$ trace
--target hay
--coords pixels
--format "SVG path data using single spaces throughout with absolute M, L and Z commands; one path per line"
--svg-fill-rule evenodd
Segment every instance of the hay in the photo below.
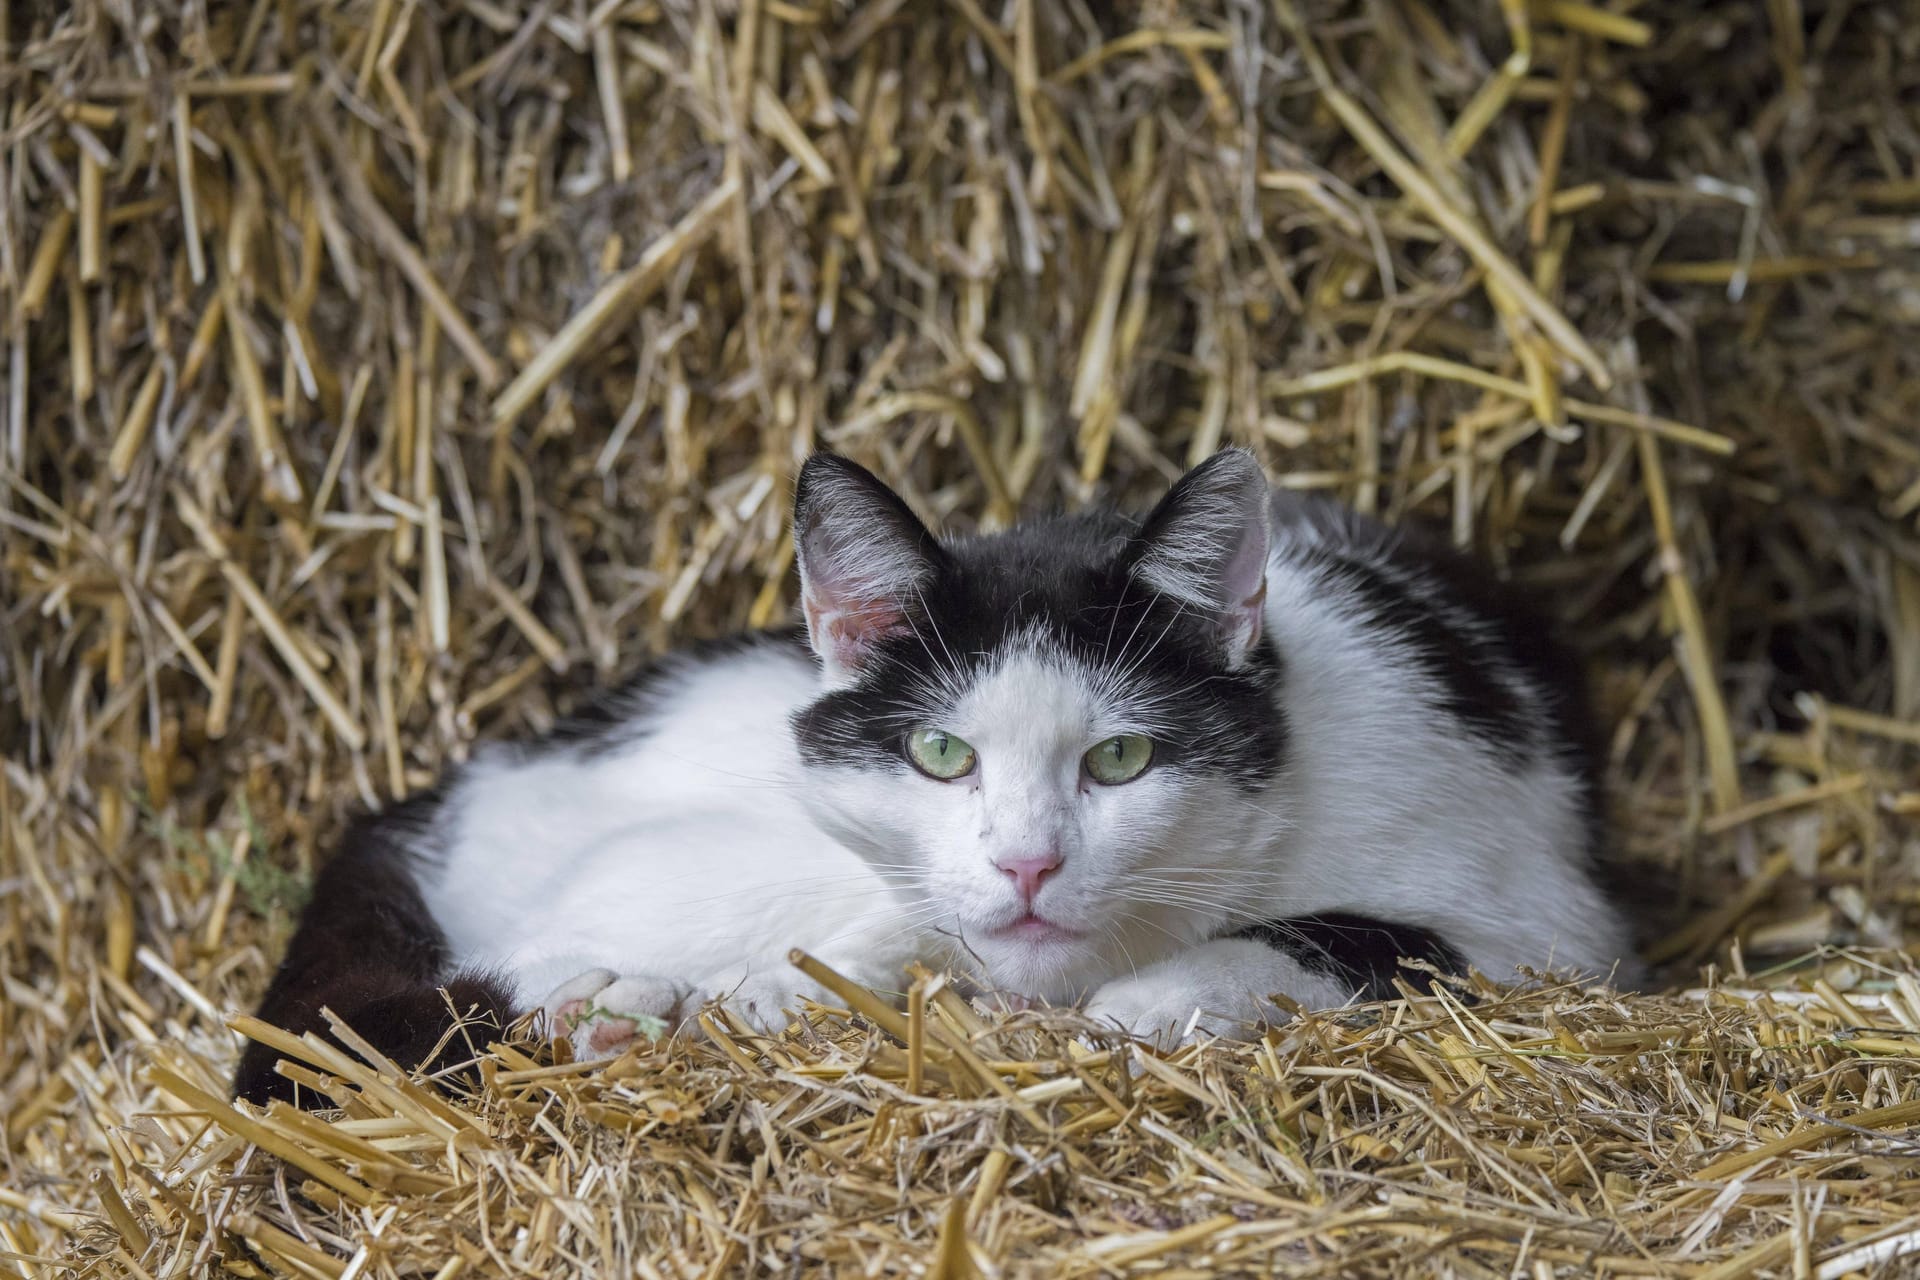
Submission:
M 0 5 L 0 951 L 0 1266 L 25 1274 L 306 1276 L 924 1271 L 928 1274 L 1898 1275 L 1920 1251 L 1920 991 L 1906 947 L 1919 901 L 1920 583 L 1914 28 L 1894 6 L 1334 3 L 1057 4 L 320 0 L 219 4 Z M 574 697 L 676 639 L 781 618 L 792 592 L 782 516 L 794 461 L 822 441 L 878 467 L 924 516 L 960 528 L 1047 504 L 1142 496 L 1225 441 L 1252 445 L 1283 484 L 1331 489 L 1369 511 L 1430 517 L 1559 600 L 1600 667 L 1625 851 L 1683 886 L 1684 917 L 1655 944 L 1687 990 L 1633 999 L 1566 987 L 1482 997 L 1410 983 L 1405 1001 L 1297 1022 L 1254 1046 L 1085 1050 L 1069 1015 L 976 1011 L 924 980 L 908 1015 L 824 1009 L 778 1044 L 727 1029 L 589 1070 L 500 1049 L 479 1097 L 453 1102 L 338 1050 L 298 1049 L 347 1106 L 331 1118 L 236 1112 L 220 1090 L 238 1041 L 222 1020 L 254 999 L 343 812 L 419 789 L 476 738 L 541 729 Z

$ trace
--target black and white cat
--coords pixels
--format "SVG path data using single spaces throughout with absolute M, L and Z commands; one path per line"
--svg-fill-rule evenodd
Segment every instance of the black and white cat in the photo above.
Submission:
M 741 637 L 671 655 L 587 715 L 539 742 L 488 744 L 435 791 L 358 824 L 323 873 L 261 1016 L 298 1031 L 321 1029 L 326 1005 L 398 1060 L 447 1064 L 450 1010 L 509 1018 L 535 1009 L 584 1056 L 617 1050 L 649 1019 L 677 1020 L 713 996 L 769 1029 L 814 988 L 785 959 L 795 945 L 874 987 L 897 988 L 906 959 L 952 965 L 1007 993 L 1066 1003 L 1146 1037 L 1241 1034 L 1276 1014 L 1273 992 L 1315 1008 L 1388 993 L 1401 956 L 1511 979 L 1523 968 L 1631 974 L 1629 930 L 1598 879 L 1599 799 L 1578 668 L 1473 565 L 1332 505 L 1271 489 L 1250 453 L 1229 449 L 1188 473 L 1144 520 L 1102 511 L 1033 521 L 999 534 L 937 540 L 892 491 L 851 461 L 816 455 L 799 475 L 794 521 L 806 628 Z M 235 1091 L 253 1099 L 292 1092 L 258 1044 L 243 1060 Z

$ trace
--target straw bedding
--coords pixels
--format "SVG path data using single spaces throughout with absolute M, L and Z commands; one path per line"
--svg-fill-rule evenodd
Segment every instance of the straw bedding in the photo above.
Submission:
M 1192 3 L 587 0 L 33 0 L 0 9 L 0 1271 L 36 1276 L 753 1275 L 1904 1275 L 1920 1267 L 1920 988 L 1907 946 L 1915 920 L 1920 732 L 1919 24 L 1895 4 L 1214 0 Z M 1251 444 L 1282 483 L 1326 489 L 1391 518 L 1428 517 L 1552 596 L 1590 652 L 1610 724 L 1616 825 L 1631 880 L 1666 884 L 1654 942 L 1671 994 L 1447 986 L 1409 969 L 1401 1002 L 1300 1019 L 1255 1044 L 1154 1054 L 1085 1037 L 1069 1014 L 978 1011 L 926 975 L 895 1005 L 855 989 L 776 1043 L 708 1014 L 709 1036 L 588 1066 L 504 1045 L 476 1097 L 445 1099 L 381 1061 L 293 1043 L 288 1055 L 345 1105 L 319 1117 L 234 1110 L 223 1099 L 237 1033 L 343 814 L 420 789 L 477 739 L 528 731 L 673 640 L 782 619 L 793 594 L 782 516 L 796 459 L 825 443 L 881 469 L 926 517 L 964 528 L 1051 504 L 1143 497 L 1224 442 Z

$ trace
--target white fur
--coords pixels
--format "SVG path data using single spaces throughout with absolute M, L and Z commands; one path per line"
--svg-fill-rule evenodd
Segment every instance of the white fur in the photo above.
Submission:
M 490 747 L 454 784 L 442 824 L 422 846 L 426 903 L 447 934 L 456 964 L 504 971 L 524 1007 L 578 998 L 577 976 L 601 969 L 599 992 L 630 976 L 635 1013 L 648 1013 L 670 991 L 697 999 L 734 992 L 756 1022 L 773 1026 L 795 993 L 817 994 L 784 959 L 801 946 L 862 982 L 895 990 L 908 957 L 979 967 L 991 984 L 1057 1001 L 1090 997 L 1090 1010 L 1139 1033 L 1239 1033 L 1272 1011 L 1264 997 L 1279 990 L 1308 1005 L 1341 1004 L 1352 992 L 1258 942 L 1215 939 L 1223 923 L 1345 911 L 1431 929 L 1488 975 L 1509 980 L 1524 966 L 1605 972 L 1629 951 L 1603 901 L 1573 859 L 1583 845 L 1576 779 L 1550 762 L 1514 769 L 1432 710 L 1418 665 L 1362 623 L 1358 602 L 1318 584 L 1290 558 L 1312 526 L 1275 527 L 1261 620 L 1285 657 L 1284 711 L 1291 729 L 1287 768 L 1256 794 L 1154 768 L 1124 786 L 1090 785 L 1079 766 L 1086 749 L 1120 732 L 1153 734 L 1160 709 L 1131 700 L 1124 681 L 1095 681 L 1037 639 L 1008 647 L 982 679 L 952 680 L 927 722 L 967 740 L 979 755 L 970 777 L 942 783 L 904 769 L 802 766 L 787 718 L 820 694 L 823 678 L 800 653 L 770 645 L 679 672 L 650 703 L 651 729 L 600 757 Z M 1052 847 L 1064 858 L 1034 899 L 1033 910 L 1080 937 L 1067 941 L 1001 935 L 1026 909 L 998 862 Z
M 818 675 L 802 654 L 767 646 L 679 675 L 658 697 L 656 730 L 597 758 L 562 750 L 532 755 L 507 745 L 487 749 L 461 774 L 447 797 L 444 820 L 422 841 L 420 879 L 428 908 L 447 936 L 454 968 L 481 968 L 505 974 L 521 1007 L 538 1007 L 559 986 L 593 968 L 670 980 L 699 998 L 730 993 L 748 978 L 777 973 L 788 996 L 806 988 L 785 961 L 789 948 L 803 947 L 858 978 L 887 986 L 915 950 L 896 903 L 872 869 L 809 822 L 799 796 L 804 784 L 786 716 L 817 693 Z

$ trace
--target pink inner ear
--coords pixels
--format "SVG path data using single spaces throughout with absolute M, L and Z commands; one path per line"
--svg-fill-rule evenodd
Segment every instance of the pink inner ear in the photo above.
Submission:
M 1263 574 L 1252 594 L 1245 596 L 1228 608 L 1224 617 L 1227 646 L 1236 663 L 1248 653 L 1258 641 L 1262 632 L 1266 582 Z
M 803 601 L 807 626 L 817 652 L 832 666 L 844 670 L 857 669 L 881 639 L 909 632 L 909 628 L 904 609 L 894 600 L 886 598 L 850 599 L 818 599 L 810 592 Z
M 1236 662 L 1256 644 L 1262 631 L 1264 603 L 1267 591 L 1266 572 L 1270 543 L 1267 527 L 1262 518 L 1248 524 L 1224 572 L 1222 582 L 1227 602 L 1222 617 L 1229 651 Z

